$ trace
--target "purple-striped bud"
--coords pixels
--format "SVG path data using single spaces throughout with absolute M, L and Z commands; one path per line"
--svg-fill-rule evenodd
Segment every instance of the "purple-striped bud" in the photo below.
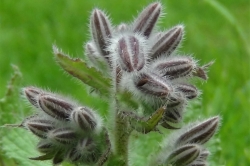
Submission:
M 25 125 L 32 133 L 41 138 L 45 138 L 47 137 L 47 133 L 51 130 L 55 128 L 54 124 L 51 120 L 39 119 L 33 118 L 26 121 Z
M 91 131 L 95 129 L 97 125 L 96 119 L 94 115 L 92 110 L 86 107 L 79 107 L 77 108 L 71 113 L 70 120 L 74 123 L 81 129 L 84 131 Z
M 115 51 L 114 56 L 118 56 L 117 59 L 118 63 L 123 70 L 128 72 L 139 71 L 143 68 L 146 63 L 145 50 L 143 46 L 144 46 L 144 40 L 141 36 L 135 35 L 129 35 L 127 36 L 122 36 L 118 41 L 115 49 L 113 50 Z
M 197 97 L 199 93 L 198 89 L 194 86 L 192 85 L 182 83 L 182 84 L 180 83 L 178 84 L 177 85 L 176 83 L 175 88 L 177 92 L 181 92 L 182 95 L 187 99 L 193 99 Z
M 203 150 L 201 151 L 199 156 L 197 157 L 195 161 L 194 161 L 190 164 L 187 166 L 207 166 L 207 162 L 206 161 L 208 157 L 210 154 L 210 152 L 205 149 L 201 149 Z
M 75 131 L 70 128 L 58 128 L 53 130 L 48 133 L 48 138 L 50 138 L 50 139 L 60 143 L 63 144 L 71 144 L 76 142 L 77 140 L 77 135 Z
M 183 107 L 173 107 L 175 108 L 171 108 L 167 109 L 163 117 L 163 120 L 169 122 L 176 123 L 180 123 L 182 121 Z
M 37 101 L 38 103 L 37 99 L 38 101 L 38 96 L 43 93 L 44 93 L 44 91 L 38 88 L 34 87 L 25 87 L 27 88 L 23 88 L 23 93 L 30 103 L 34 106 L 38 108 L 39 107 Z
M 51 95 L 41 95 L 38 100 L 39 106 L 45 113 L 56 119 L 63 120 L 69 120 L 70 113 L 71 113 L 75 106 L 67 101 L 63 99 L 61 99 Z
M 107 41 L 112 35 L 112 29 L 111 24 L 106 14 L 104 14 L 101 10 L 97 9 L 94 9 L 91 16 L 90 23 L 91 31 L 93 39 L 96 45 L 98 50 L 108 61 L 109 63 L 109 60 L 107 56 L 109 53 L 110 52 L 106 51 L 107 45 Z
M 179 148 L 175 150 L 168 156 L 167 163 L 168 165 L 185 166 L 186 166 L 196 160 L 199 155 L 201 151 L 201 149 L 198 145 L 192 144 L 188 145 L 186 145 Z
M 161 126 L 165 127 L 164 128 L 173 130 L 180 129 L 180 128 L 179 124 L 174 123 L 167 121 L 163 121 L 165 122 L 161 123 Z
M 194 143 L 203 144 L 207 142 L 215 133 L 219 125 L 219 120 L 221 119 L 217 116 L 216 116 L 202 122 L 192 127 L 188 130 L 184 132 L 184 133 L 180 135 L 176 142 L 176 145 L 183 145 L 189 143 Z
M 153 3 L 146 7 L 138 16 L 133 25 L 133 31 L 135 32 L 139 32 L 139 33 L 144 35 L 145 37 L 149 37 L 160 15 L 161 9 L 162 7 L 160 3 L 156 2 L 157 3 Z
M 166 77 L 170 79 L 174 79 L 191 75 L 196 65 L 195 61 L 190 57 L 186 57 L 182 56 L 184 57 L 175 57 L 160 59 L 156 60 L 152 65 L 154 70 L 158 71 L 159 72 L 161 76 Z
M 164 128 L 171 129 L 180 129 L 182 120 L 183 120 L 183 113 L 186 103 L 185 101 L 177 101 L 179 102 L 167 104 L 167 108 L 165 113 L 162 119 L 162 123 L 161 124 Z
M 173 89 L 171 85 L 168 81 L 161 77 L 153 73 L 144 73 L 134 79 L 134 83 L 135 83 L 137 89 L 146 94 L 148 94 L 154 96 L 163 98 L 168 97 L 171 92 L 173 92 Z
M 51 142 L 47 140 L 42 139 L 37 145 L 37 150 L 42 153 L 50 153 L 56 150 L 56 149 L 55 145 Z
M 161 37 L 159 37 L 153 45 L 150 52 L 150 57 L 154 58 L 153 59 L 158 57 L 163 54 L 169 56 L 177 47 L 181 41 L 182 40 L 184 27 L 181 25 L 179 25 L 174 27 L 168 31 L 162 34 L 161 33 Z

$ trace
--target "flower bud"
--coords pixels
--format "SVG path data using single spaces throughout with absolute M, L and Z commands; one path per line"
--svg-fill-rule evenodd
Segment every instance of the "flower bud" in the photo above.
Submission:
M 153 73 L 143 73 L 138 77 L 134 79 L 134 83 L 135 83 L 137 89 L 144 93 L 157 97 L 163 98 L 168 97 L 168 96 L 172 91 L 173 93 L 173 89 L 171 85 L 168 81 L 161 77 Z
M 52 121 L 43 119 L 38 119 L 34 118 L 36 119 L 31 119 L 27 120 L 27 123 L 26 121 L 25 125 L 32 133 L 41 138 L 46 138 L 47 136 L 48 131 L 49 131 L 55 128 L 54 123 Z
M 86 107 L 79 107 L 77 108 L 73 111 L 72 112 L 70 118 L 71 121 L 73 122 L 80 128 L 84 131 L 88 131 L 93 130 L 96 128 L 97 124 L 96 119 L 94 115 L 90 109 Z
M 44 93 L 41 89 L 34 87 L 25 87 L 27 88 L 23 88 L 23 93 L 30 103 L 34 106 L 38 108 L 39 107 L 37 102 L 38 98 L 39 95 L 43 93 Z
M 183 107 L 173 107 L 175 108 L 171 108 L 167 109 L 163 117 L 163 120 L 168 122 L 177 123 L 181 122 L 183 114 Z
M 168 129 L 180 129 L 182 120 L 183 120 L 183 113 L 186 103 L 187 102 L 182 101 L 178 101 L 178 104 L 177 102 L 175 103 L 167 104 L 167 108 L 165 113 L 162 119 L 161 127 L 162 126 Z
M 183 36 L 183 31 L 184 27 L 181 25 L 179 25 L 174 27 L 168 31 L 162 34 L 161 33 L 161 37 L 157 38 L 155 43 L 153 45 L 150 52 L 150 57 L 152 57 L 154 59 L 158 57 L 163 54 L 167 55 L 168 56 L 174 51 L 181 41 Z
M 122 36 L 118 41 L 115 51 L 117 51 L 114 56 L 118 56 L 118 63 L 123 70 L 128 72 L 139 71 L 143 68 L 146 62 L 145 53 L 145 51 L 143 47 L 144 43 L 143 42 L 144 39 L 137 35 L 130 35 L 126 36 Z
M 183 96 L 187 99 L 193 99 L 197 97 L 199 93 L 197 88 L 195 86 L 187 84 L 181 83 L 177 84 L 176 83 L 175 87 L 177 91 L 177 92 L 181 92 Z
M 179 148 L 175 150 L 168 156 L 167 163 L 168 165 L 185 166 L 186 166 L 196 160 L 199 155 L 201 151 L 200 147 L 199 146 L 194 144 L 189 144 L 191 145 L 186 145 Z
M 193 70 L 196 66 L 196 64 L 194 60 L 192 58 L 188 57 L 170 57 L 172 58 L 167 58 L 161 59 L 161 58 L 155 61 L 152 65 L 154 70 L 158 71 L 162 77 L 166 77 L 170 79 L 174 79 L 191 75 Z
M 106 51 L 107 45 L 107 39 L 111 37 L 112 33 L 111 23 L 110 22 L 107 16 L 102 11 L 98 9 L 94 9 L 91 16 L 90 22 L 90 26 L 93 39 L 96 45 L 99 52 L 109 61 L 108 57 L 106 55 L 110 54 L 108 53 L 110 52 Z
M 176 142 L 176 145 L 183 145 L 189 143 L 194 143 L 203 144 L 205 143 L 213 136 L 217 129 L 219 124 L 219 120 L 220 120 L 218 116 L 214 117 L 213 117 L 196 125 L 192 127 L 187 131 L 180 135 Z
M 49 138 L 56 141 L 57 142 L 61 143 L 62 144 L 71 144 L 77 141 L 77 135 L 75 131 L 70 128 L 58 128 L 53 130 L 48 133 L 48 138 Z
M 135 21 L 133 25 L 133 31 L 135 32 L 139 32 L 139 33 L 144 35 L 145 37 L 149 37 L 160 15 L 161 9 L 162 8 L 160 3 L 156 2 L 157 3 L 153 3 L 146 7 L 139 15 Z
M 67 101 L 56 97 L 55 96 L 47 95 L 41 95 L 38 100 L 39 106 L 45 113 L 56 119 L 63 120 L 68 120 L 70 114 L 74 108 L 75 106 Z
M 55 145 L 51 142 L 47 140 L 42 139 L 37 145 L 37 150 L 42 153 L 50 153 L 56 150 L 56 149 Z

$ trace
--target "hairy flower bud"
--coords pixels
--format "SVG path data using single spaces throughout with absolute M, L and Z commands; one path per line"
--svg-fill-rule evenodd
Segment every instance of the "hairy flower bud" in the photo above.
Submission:
M 168 96 L 172 91 L 173 93 L 173 89 L 170 83 L 166 80 L 153 73 L 144 73 L 139 76 L 139 77 L 134 79 L 134 83 L 135 83 L 137 89 L 144 93 L 154 96 L 162 98 L 163 97 L 168 97 Z
M 71 144 L 77 141 L 77 135 L 75 131 L 70 128 L 58 128 L 53 130 L 48 133 L 48 138 L 52 139 L 50 140 L 55 140 L 55 141 L 60 143 L 63 144 Z
M 187 131 L 180 135 L 178 139 L 176 141 L 176 145 L 183 145 L 189 143 L 194 143 L 203 144 L 205 143 L 213 136 L 217 129 L 219 124 L 219 120 L 220 120 L 218 116 L 214 117 L 213 117 L 196 125 L 192 127 Z
M 170 79 L 174 79 L 191 75 L 193 70 L 196 66 L 196 64 L 194 60 L 190 57 L 186 57 L 185 56 L 181 57 L 174 57 L 161 59 L 161 58 L 155 61 L 152 65 L 154 70 L 158 71 L 159 72 L 161 76 L 166 77 Z
M 181 127 L 181 123 L 183 119 L 183 115 L 184 109 L 186 105 L 186 103 L 185 101 L 176 99 L 176 102 L 173 102 L 173 104 L 171 100 L 170 104 L 167 104 L 167 108 L 165 113 L 162 119 L 161 127 L 162 126 L 168 129 L 179 129 Z
M 49 141 L 46 139 L 42 139 L 37 145 L 37 150 L 42 153 L 50 153 L 56 150 L 56 148 L 54 144 L 50 141 Z
M 73 111 L 72 112 L 70 118 L 72 122 L 73 122 L 84 131 L 88 131 L 93 130 L 96 128 L 97 124 L 96 119 L 94 115 L 92 110 L 86 107 L 79 107 L 77 108 Z
M 167 162 L 168 165 L 185 166 L 186 166 L 194 161 L 199 155 L 201 151 L 200 147 L 199 146 L 194 144 L 189 144 L 191 145 L 186 145 L 179 148 L 178 148 L 171 153 L 168 157 Z
M 54 96 L 48 95 L 41 95 L 38 100 L 39 106 L 44 112 L 54 118 L 61 120 L 66 120 L 66 122 L 69 118 L 70 113 L 71 113 L 75 106 L 67 101 Z
M 179 123 L 182 119 L 182 115 L 183 111 L 182 107 L 174 107 L 176 108 L 171 108 L 167 109 L 167 110 L 164 115 L 163 120 L 166 121 L 174 123 Z
M 146 62 L 145 48 L 143 47 L 144 45 L 144 40 L 141 36 L 137 35 L 126 35 L 128 36 L 123 36 L 116 41 L 113 42 L 116 48 L 115 49 L 111 49 L 115 58 L 117 58 L 118 63 L 123 70 L 127 72 L 140 71 L 144 66 Z M 117 45 L 116 43 L 117 41 Z
M 187 84 L 181 83 L 179 83 L 175 85 L 175 90 L 176 88 L 177 92 L 181 92 L 183 96 L 187 99 L 193 99 L 197 97 L 199 93 L 197 88 L 195 86 Z
M 152 57 L 154 59 L 158 57 L 163 54 L 168 56 L 174 51 L 181 41 L 183 36 L 183 31 L 184 27 L 181 25 L 177 25 L 179 26 L 176 26 L 166 32 L 161 34 L 161 37 L 157 38 L 155 43 L 153 45 L 150 52 L 150 57 Z
M 34 106 L 38 108 L 39 107 L 37 101 L 39 99 L 37 99 L 40 94 L 44 93 L 41 89 L 34 87 L 25 87 L 27 88 L 23 88 L 23 93 L 30 103 Z
M 142 34 L 147 37 L 149 37 L 160 15 L 161 9 L 162 8 L 160 3 L 156 2 L 157 3 L 153 3 L 146 7 L 139 15 L 135 21 L 133 25 L 133 30 L 134 32 L 138 32 Z
M 51 121 L 49 120 L 32 118 L 26 121 L 25 125 L 32 133 L 41 138 L 46 138 L 47 136 L 48 131 L 49 131 L 55 128 L 54 123 Z
M 111 24 L 107 16 L 102 11 L 98 9 L 94 9 L 91 16 L 90 23 L 91 31 L 93 39 L 96 45 L 99 52 L 109 61 L 108 57 L 106 55 L 110 54 L 106 51 L 107 45 L 107 39 L 111 37 L 112 35 L 112 31 Z

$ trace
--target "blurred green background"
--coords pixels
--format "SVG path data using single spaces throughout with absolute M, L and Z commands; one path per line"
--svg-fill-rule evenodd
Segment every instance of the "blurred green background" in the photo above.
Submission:
M 192 54 L 196 59 L 200 59 L 199 63 L 203 64 L 215 59 L 215 63 L 210 69 L 208 82 L 198 83 L 203 93 L 200 99 L 201 103 L 198 110 L 192 113 L 191 119 L 195 119 L 198 117 L 208 117 L 219 114 L 223 119 L 220 130 L 216 137 L 221 140 L 211 146 L 218 146 L 216 152 L 212 157 L 216 165 L 236 166 L 234 165 L 243 166 L 250 165 L 250 45 L 250 0 L 220 0 L 218 5 L 215 1 L 195 0 L 161 0 L 164 7 L 165 17 L 160 20 L 159 29 L 164 30 L 180 23 L 184 24 L 186 33 L 185 39 L 179 52 L 183 54 Z M 64 73 L 54 61 L 52 51 L 52 44 L 56 44 L 66 52 L 75 57 L 83 57 L 83 43 L 87 41 L 90 37 L 88 28 L 90 11 L 95 7 L 103 9 L 110 14 L 113 24 L 117 24 L 121 22 L 130 22 L 142 8 L 152 1 L 144 0 L 71 0 L 39 0 L 35 1 L 27 0 L 18 1 L 2 0 L 0 2 L 0 97 L 4 96 L 7 84 L 12 72 L 11 64 L 17 65 L 20 69 L 23 75 L 22 86 L 34 85 L 71 95 L 75 98 L 80 99 L 82 103 L 90 106 L 97 107 L 94 101 L 89 97 L 83 97 L 89 94 L 82 85 Z M 1 110 L 4 111 L 15 111 L 16 119 L 19 117 L 19 110 Z M 4 166 L 3 161 L 0 165 Z

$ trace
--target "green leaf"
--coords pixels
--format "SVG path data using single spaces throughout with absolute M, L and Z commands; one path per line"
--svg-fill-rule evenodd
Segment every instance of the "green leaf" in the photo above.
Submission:
M 21 81 L 22 75 L 18 67 L 12 64 L 13 71 L 14 70 L 9 82 L 7 86 L 7 90 L 6 91 L 5 96 L 0 99 L 0 116 L 1 120 L 0 125 L 1 126 L 0 131 L 0 140 L 1 138 L 0 151 L 1 156 L 0 160 L 4 163 L 8 165 L 17 165 L 13 163 L 18 163 L 18 166 L 41 166 L 52 165 L 47 162 L 40 163 L 29 160 L 28 158 L 35 154 L 39 155 L 35 148 L 36 139 L 26 131 L 12 127 L 11 129 L 3 125 L 7 123 L 11 123 L 16 122 L 18 118 L 22 117 L 23 110 L 23 106 L 20 102 L 19 86 Z M 14 126 L 16 125 L 11 125 Z
M 130 119 L 130 122 L 133 128 L 138 131 L 146 134 L 147 133 L 151 131 L 155 131 L 156 129 L 157 124 L 159 123 L 162 118 L 164 113 L 166 109 L 164 106 L 162 107 L 161 107 L 154 112 L 149 118 L 141 118 L 135 117 L 135 116 Z
M 33 165 L 40 166 L 51 166 L 50 162 L 40 162 L 29 160 L 28 158 L 33 156 L 34 155 L 39 155 L 35 148 L 36 140 L 36 138 L 28 132 L 21 129 L 12 129 L 10 130 L 6 128 L 3 129 L 4 136 L 1 141 L 2 147 L 1 147 L 6 157 L 7 156 L 15 160 L 19 163 L 18 166 L 35 166 Z
M 77 78 L 86 84 L 98 91 L 103 95 L 107 95 L 109 94 L 109 90 L 111 86 L 111 80 L 103 76 L 103 74 L 92 67 L 88 67 L 88 65 L 82 60 L 78 58 L 73 59 L 66 55 L 62 52 L 58 50 L 58 48 L 54 46 L 54 52 L 57 63 L 67 72 L 71 75 Z

